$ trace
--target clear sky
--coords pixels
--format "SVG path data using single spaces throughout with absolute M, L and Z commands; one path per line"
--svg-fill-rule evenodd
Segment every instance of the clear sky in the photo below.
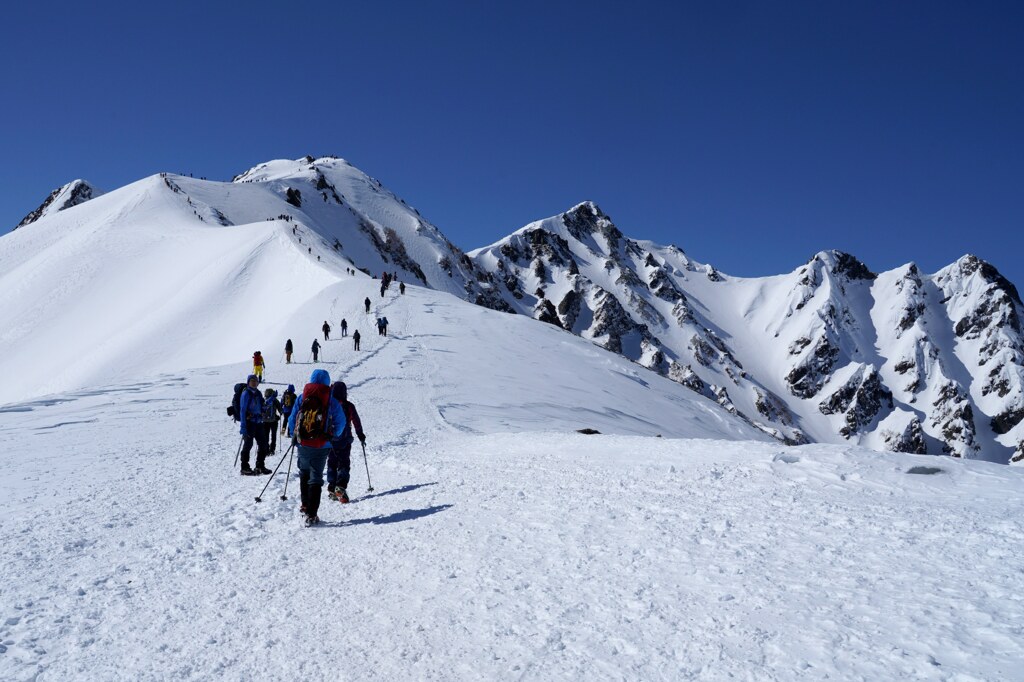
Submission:
M 80 176 L 107 191 L 162 170 L 225 180 L 264 160 L 333 154 L 346 158 L 414 205 L 464 250 L 486 245 L 533 220 L 556 214 L 583 200 L 594 200 L 632 237 L 673 244 L 733 275 L 756 276 L 791 271 L 820 249 L 842 248 L 880 271 L 913 260 L 930 273 L 969 251 L 990 261 L 1024 289 L 1024 2 L 603 2 L 312 2 L 16 3 L 4 8 L 0 31 L 0 233 L 10 229 L 54 188 Z

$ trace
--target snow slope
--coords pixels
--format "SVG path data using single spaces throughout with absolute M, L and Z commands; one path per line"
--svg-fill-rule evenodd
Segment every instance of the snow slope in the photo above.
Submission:
M 245 363 L 116 381 L 0 408 L 0 679 L 409 679 L 436 680 L 511 679 L 1021 679 L 1024 576 L 1019 550 L 1024 537 L 1024 471 L 982 462 L 878 453 L 847 446 L 783 447 L 695 393 L 553 327 L 479 308 L 421 287 L 380 299 L 373 281 L 356 279 L 327 286 L 312 301 L 295 307 L 283 333 L 311 335 L 322 319 L 346 318 L 364 332 L 364 350 L 356 354 L 346 338 L 325 342 L 326 369 L 348 383 L 368 433 L 368 465 L 375 492 L 367 494 L 364 462 L 353 458 L 352 505 L 323 502 L 321 528 L 300 528 L 295 475 L 282 502 L 286 461 L 259 505 L 253 499 L 267 479 L 239 477 L 232 466 L 239 436 L 224 412 L 232 384 L 249 371 Z M 269 385 L 301 384 L 314 366 L 273 362 L 282 337 L 266 332 Z M 387 338 L 371 333 L 360 303 L 367 294 L 393 325 Z M 611 435 L 576 435 L 585 426 Z

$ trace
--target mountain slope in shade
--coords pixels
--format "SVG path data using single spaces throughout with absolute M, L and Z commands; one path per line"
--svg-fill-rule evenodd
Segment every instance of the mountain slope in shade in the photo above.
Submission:
M 518 311 L 578 334 L 714 399 L 764 431 L 788 442 L 853 442 L 881 449 L 1008 461 L 1024 457 L 1024 337 L 1020 322 L 1021 301 L 1015 288 L 990 265 L 970 255 L 933 275 L 922 274 L 914 264 L 878 275 L 847 253 L 821 252 L 792 274 L 761 278 L 736 278 L 688 258 L 680 249 L 627 238 L 595 204 L 586 201 L 563 214 L 528 225 L 507 238 L 469 255 L 499 282 L 504 300 Z

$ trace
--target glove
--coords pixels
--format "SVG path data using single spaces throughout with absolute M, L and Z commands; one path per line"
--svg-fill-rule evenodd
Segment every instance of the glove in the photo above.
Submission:
M 359 433 L 358 438 L 361 444 L 365 444 L 366 440 L 366 438 L 365 434 L 360 434 Z

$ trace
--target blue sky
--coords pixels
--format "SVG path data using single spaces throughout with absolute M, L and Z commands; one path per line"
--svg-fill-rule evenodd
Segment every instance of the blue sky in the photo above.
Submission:
M 732 275 L 757 276 L 792 270 L 820 249 L 837 248 L 853 253 L 877 271 L 913 260 L 930 273 L 969 251 L 989 260 L 1024 289 L 1024 4 L 1007 2 L 622 3 L 594 2 L 442 3 L 402 2 L 320 3 L 26 3 L 6 8 L 0 32 L 0 233 L 12 227 L 55 187 L 81 176 L 107 191 L 162 170 L 224 180 L 266 159 L 332 154 L 344 157 L 406 199 L 465 250 L 488 244 L 531 221 L 558 213 L 583 200 L 595 200 L 629 236 L 676 245 Z

